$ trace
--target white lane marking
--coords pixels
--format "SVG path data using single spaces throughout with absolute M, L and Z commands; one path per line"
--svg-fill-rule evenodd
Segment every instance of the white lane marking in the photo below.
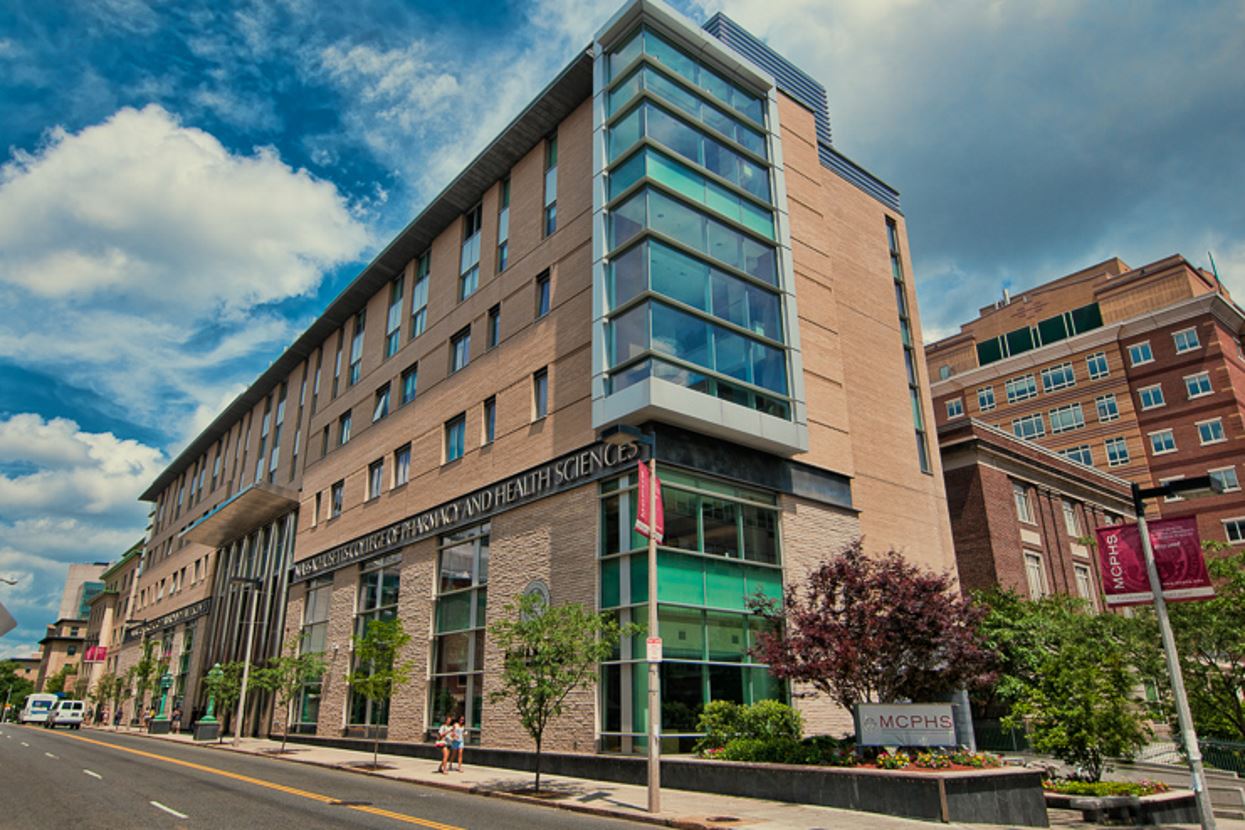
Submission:
M 189 818 L 188 816 L 158 802 L 153 800 L 153 801 L 148 802 L 153 806 L 174 816 L 183 819 Z
M 59 757 L 50 752 L 45 752 L 45 755 L 50 758 L 56 759 Z
M 28 747 L 31 745 L 30 744 L 24 741 L 22 741 L 21 744 L 24 747 Z
M 87 769 L 83 769 L 84 773 L 94 778 L 102 780 L 102 776 L 94 771 Z

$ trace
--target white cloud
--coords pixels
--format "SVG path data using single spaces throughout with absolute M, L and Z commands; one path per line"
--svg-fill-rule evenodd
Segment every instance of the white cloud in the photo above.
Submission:
M 91 433 L 65 418 L 46 419 L 36 414 L 22 413 L 0 418 L 0 534 L 0 574 L 19 583 L 15 586 L 0 586 L 0 599 L 19 622 L 19 628 L 0 641 L 0 655 L 27 654 L 36 648 L 44 627 L 55 619 L 69 563 L 114 560 L 143 536 L 147 507 L 136 499 L 168 461 L 160 450 L 107 432 Z

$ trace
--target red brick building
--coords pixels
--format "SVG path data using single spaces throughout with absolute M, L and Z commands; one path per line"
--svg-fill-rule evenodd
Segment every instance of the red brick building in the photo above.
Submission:
M 1213 275 L 1176 255 L 1135 269 L 1115 258 L 985 307 L 957 334 L 926 346 L 939 427 L 974 417 L 1089 466 L 1144 485 L 1210 473 L 1222 480 L 1224 494 L 1194 501 L 1171 500 L 1152 506 L 1162 516 L 1198 515 L 1202 539 L 1245 545 L 1245 498 L 1240 485 L 1245 448 L 1245 355 L 1242 351 L 1245 315 Z
M 1094 527 L 1115 523 L 1131 513 L 1130 482 L 1106 472 L 1088 468 L 1031 442 L 975 419 L 957 419 L 938 430 L 959 577 L 965 590 L 985 589 L 996 585 L 1035 599 L 1052 594 L 1079 596 L 1100 608 L 1101 582 L 1096 556 L 1088 538 Z

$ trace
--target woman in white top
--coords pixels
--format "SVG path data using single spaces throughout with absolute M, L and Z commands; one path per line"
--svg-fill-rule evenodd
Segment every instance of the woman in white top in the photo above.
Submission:
M 447 773 L 447 766 L 450 762 L 451 758 L 451 740 L 452 734 L 455 728 L 452 714 L 447 714 L 444 721 L 439 728 L 436 746 L 440 748 L 442 752 L 442 759 L 437 773 Z

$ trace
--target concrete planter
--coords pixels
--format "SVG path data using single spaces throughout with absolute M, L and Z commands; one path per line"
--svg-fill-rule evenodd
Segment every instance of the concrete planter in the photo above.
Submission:
M 200 721 L 195 724 L 194 728 L 193 739 L 196 741 L 217 741 L 220 735 L 220 722 L 204 722 Z
M 148 722 L 148 733 L 154 735 L 169 734 L 171 731 L 171 721 L 167 720 L 162 720 L 154 719 Z
M 1144 796 L 1082 796 L 1048 792 L 1044 793 L 1046 806 L 1051 808 L 1079 810 L 1087 822 L 1100 824 L 1108 821 L 1130 825 L 1196 824 L 1200 820 L 1194 793 L 1190 791 L 1175 791 Z
M 1040 772 L 1023 769 L 1000 768 L 966 771 L 901 771 L 715 761 L 678 756 L 662 759 L 662 787 L 848 809 L 935 821 L 984 823 L 1040 827 L 1048 826 Z M 541 767 L 544 774 L 610 781 L 643 786 L 647 779 L 644 757 L 600 754 L 544 753 Z M 529 751 L 467 746 L 468 763 L 518 770 L 534 771 L 535 754 Z M 370 752 L 372 743 L 358 738 L 291 735 L 288 742 L 319 745 Z M 381 741 L 381 753 L 440 760 L 440 752 L 433 744 Z

